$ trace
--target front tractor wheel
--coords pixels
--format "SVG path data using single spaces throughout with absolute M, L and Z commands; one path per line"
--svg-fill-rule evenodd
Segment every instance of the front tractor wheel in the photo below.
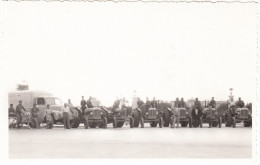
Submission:
M 184 122 L 186 121 L 182 122 L 181 123 L 182 128 L 183 127 L 187 127 L 188 126 L 188 122 Z

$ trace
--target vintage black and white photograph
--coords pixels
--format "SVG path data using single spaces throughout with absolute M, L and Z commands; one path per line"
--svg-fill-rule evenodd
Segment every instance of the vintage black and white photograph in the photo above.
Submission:
M 258 109 L 259 90 L 258 73 L 259 69 L 258 44 L 259 1 L 200 1 L 72 1 L 68 2 L 48 1 L 1 1 L 1 25 L 1 135 L 1 154 L 6 164 L 19 163 L 20 160 L 34 161 L 42 164 L 39 160 L 60 159 L 60 164 L 67 164 L 66 159 L 89 161 L 94 159 L 113 160 L 135 160 L 144 159 L 153 164 L 153 160 L 166 159 L 172 162 L 180 160 L 214 160 L 232 164 L 258 164 L 259 116 Z

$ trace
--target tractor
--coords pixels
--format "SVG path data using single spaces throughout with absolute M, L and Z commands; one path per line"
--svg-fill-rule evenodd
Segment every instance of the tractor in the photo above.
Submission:
M 243 122 L 244 127 L 251 127 L 252 125 L 252 117 L 250 112 L 248 108 L 238 108 L 235 106 L 231 106 L 227 112 L 226 115 L 226 125 L 227 127 L 231 127 L 231 125 L 234 129 L 235 128 L 237 123 L 242 122 Z
M 206 109 L 205 107 L 202 113 L 203 114 L 201 118 L 200 116 L 200 126 L 202 129 L 202 124 L 205 123 L 209 123 L 209 127 L 217 127 L 217 125 L 220 129 L 222 125 L 222 114 L 218 114 L 218 113 L 215 108 L 211 108 L 207 107 Z
M 95 108 L 89 108 L 85 109 L 85 111 L 83 117 L 84 124 L 84 128 L 87 129 L 90 127 L 91 128 L 96 128 L 97 126 L 101 128 L 107 128 L 107 118 L 106 114 L 103 109 L 102 109 L 98 107 L 93 107 Z
M 180 111 L 180 115 L 179 116 L 175 116 L 174 111 L 173 113 L 174 109 L 175 108 L 172 108 L 171 113 L 172 114 L 171 117 L 170 121 L 171 127 L 174 127 L 174 117 L 179 117 L 179 121 L 182 127 L 187 127 L 189 123 L 189 126 L 191 129 L 192 125 L 192 118 L 190 114 L 189 113 L 188 109 L 184 108 L 176 108 Z
M 161 129 L 163 125 L 163 121 L 162 114 L 155 108 L 150 108 L 146 111 L 143 110 L 142 113 L 140 121 L 141 128 L 144 128 L 144 123 L 150 123 L 151 128 L 152 127 L 156 127 L 158 124 L 159 122 L 159 126 Z

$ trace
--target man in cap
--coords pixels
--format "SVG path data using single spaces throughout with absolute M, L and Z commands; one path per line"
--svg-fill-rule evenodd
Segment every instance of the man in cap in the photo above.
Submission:
M 61 111 L 63 116 L 63 120 L 64 128 L 66 129 L 70 129 L 71 128 L 70 121 L 69 117 L 70 109 L 67 105 L 65 102 L 64 107 L 63 106 Z
M 36 128 L 39 128 L 39 123 L 38 118 L 39 114 L 39 110 L 36 106 L 36 104 L 33 104 L 33 108 L 31 110 L 31 120 L 35 122 Z
M 194 106 L 192 110 L 192 114 L 193 126 L 196 128 L 199 126 L 200 118 L 202 115 L 202 107 L 200 102 L 197 97 L 195 100 Z

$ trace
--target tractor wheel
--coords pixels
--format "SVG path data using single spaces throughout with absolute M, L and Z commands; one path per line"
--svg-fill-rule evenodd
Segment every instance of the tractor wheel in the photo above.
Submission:
M 117 128 L 117 121 L 115 116 L 113 119 L 113 128 Z
M 183 127 L 187 127 L 188 123 L 189 122 L 181 122 L 181 126 Z
M 170 117 L 171 119 L 170 114 L 171 113 L 167 110 L 165 110 L 163 114 L 163 119 L 164 123 L 163 126 L 165 127 L 169 127 L 170 123 Z
M 202 117 L 200 117 L 199 124 L 200 128 L 202 128 Z
M 95 128 L 99 125 L 97 123 L 93 122 L 92 124 L 92 121 L 89 125 L 90 128 Z
M 107 119 L 108 118 L 104 117 L 103 122 L 103 127 L 104 129 L 107 128 Z
M 124 123 L 125 122 L 117 122 L 117 127 L 119 128 L 123 127 Z
M 141 128 L 144 128 L 144 119 L 142 118 L 141 117 L 140 122 Z
M 232 121 L 233 128 L 236 128 L 236 118 L 234 117 L 233 116 Z
M 88 129 L 89 125 L 88 118 L 86 117 L 84 117 L 84 128 L 87 129 Z
M 192 128 L 192 118 L 189 118 L 189 128 Z
M 171 128 L 174 128 L 174 123 L 175 125 L 173 117 L 172 118 L 171 116 L 170 121 Z
M 78 118 L 74 118 L 76 119 L 71 120 L 71 127 L 74 128 L 78 128 L 80 123 Z
M 157 122 L 150 122 L 150 126 L 152 127 L 156 127 L 157 126 Z
M 222 126 L 222 117 L 220 117 L 219 120 L 219 128 L 223 127 Z
M 248 121 L 244 121 L 243 125 L 245 126 L 243 127 L 250 127 L 250 122 Z
M 130 128 L 133 128 L 134 126 L 134 118 L 132 117 L 130 117 L 129 122 Z
M 227 127 L 231 127 L 232 123 L 232 118 L 230 114 L 226 114 L 225 125 Z
M 140 119 L 140 114 L 135 114 L 134 117 L 134 127 L 139 127 Z
M 217 127 L 218 125 L 218 121 L 213 121 L 212 123 L 212 127 Z
M 163 118 L 161 116 L 159 119 L 159 126 L 161 129 L 164 123 Z

